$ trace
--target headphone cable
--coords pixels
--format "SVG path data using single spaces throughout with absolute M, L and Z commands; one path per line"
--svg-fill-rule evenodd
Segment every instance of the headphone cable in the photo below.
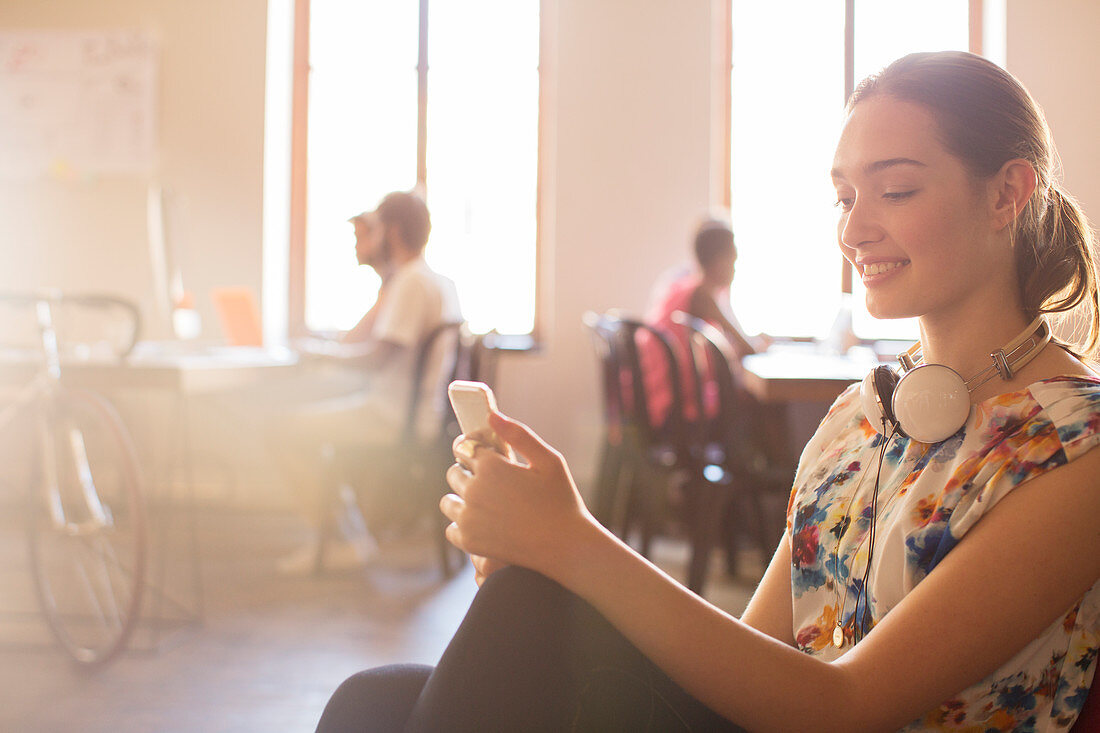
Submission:
M 859 623 L 853 623 L 853 643 L 860 641 L 866 633 L 867 620 L 870 614 L 868 585 L 871 575 L 871 567 L 876 539 L 878 504 L 881 474 L 886 451 L 889 443 L 897 432 L 897 425 L 887 435 L 886 430 L 886 420 L 884 416 L 883 421 L 882 443 L 880 449 L 874 489 L 870 506 L 871 510 L 867 560 L 860 588 L 857 594 L 854 612 L 859 619 Z M 864 604 L 863 613 L 859 612 L 861 598 Z

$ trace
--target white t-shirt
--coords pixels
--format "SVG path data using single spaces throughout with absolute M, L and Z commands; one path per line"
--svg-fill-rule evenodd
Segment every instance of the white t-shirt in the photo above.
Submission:
M 395 411 L 392 416 L 401 425 L 409 402 L 411 384 L 419 344 L 432 330 L 443 323 L 461 321 L 462 317 L 455 285 L 451 280 L 433 271 L 421 256 L 397 268 L 387 286 L 371 334 L 371 341 L 392 343 L 403 347 L 399 355 L 371 373 L 369 389 L 379 409 Z M 439 380 L 443 353 L 426 371 L 424 384 L 432 385 Z M 434 411 L 433 400 L 423 400 L 419 424 L 422 430 Z

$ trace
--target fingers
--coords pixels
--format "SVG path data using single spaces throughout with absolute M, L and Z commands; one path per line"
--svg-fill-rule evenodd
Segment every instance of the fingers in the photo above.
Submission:
M 492 447 L 476 438 L 463 434 L 455 438 L 452 444 L 452 451 L 456 461 L 469 470 L 471 470 L 481 448 L 486 448 L 491 451 Z
M 469 470 L 459 463 L 455 463 L 448 468 L 445 475 L 446 482 L 458 497 L 465 497 L 468 485 L 473 476 Z
M 439 508 L 444 515 L 453 522 L 457 522 L 465 505 L 464 500 L 459 496 L 455 494 L 446 494 L 440 499 Z
M 441 511 L 450 521 L 445 530 L 445 538 L 453 545 L 464 552 L 468 552 L 459 522 L 465 507 L 465 502 L 461 497 L 455 494 L 446 494 L 440 499 L 439 507 Z
M 476 457 L 476 451 L 478 446 L 477 442 L 466 438 L 460 435 L 453 444 L 452 451 L 457 463 L 468 470 L 473 461 Z
M 535 468 L 545 468 L 560 465 L 561 461 L 561 455 L 543 440 L 525 424 L 496 412 L 492 412 L 489 419 L 491 426 L 506 443 L 510 444 L 513 448 L 526 457 L 531 466 Z
M 457 523 L 451 522 L 445 529 L 445 535 L 448 541 L 453 545 L 459 549 L 465 551 L 465 549 L 462 543 L 461 532 Z

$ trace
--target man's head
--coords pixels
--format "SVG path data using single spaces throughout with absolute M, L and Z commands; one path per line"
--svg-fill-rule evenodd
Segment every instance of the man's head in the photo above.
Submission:
M 706 219 L 697 229 L 694 245 L 696 259 L 706 279 L 715 284 L 729 285 L 732 281 L 737 254 L 732 230 L 728 222 L 720 219 Z
M 422 198 L 415 194 L 404 192 L 394 192 L 385 196 L 379 204 L 374 213 L 378 218 L 382 234 L 383 245 L 393 254 L 398 247 L 407 255 L 418 256 L 422 253 L 427 243 L 431 228 L 429 212 Z
M 376 213 L 371 211 L 367 211 L 348 219 L 354 228 L 356 244 L 356 257 L 360 265 L 366 265 L 378 270 L 387 266 L 390 260 L 390 254 L 383 237 L 383 233 L 379 219 Z

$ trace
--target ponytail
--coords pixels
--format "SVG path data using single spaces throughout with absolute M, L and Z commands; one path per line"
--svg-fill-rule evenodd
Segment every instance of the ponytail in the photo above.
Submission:
M 1024 311 L 1029 317 L 1042 313 L 1065 314 L 1058 319 L 1061 345 L 1079 357 L 1093 358 L 1100 342 L 1100 301 L 1095 254 L 1095 235 L 1077 201 L 1057 184 L 1052 184 L 1045 200 L 1034 200 L 1028 204 L 1038 214 L 1032 227 L 1026 219 L 1017 231 L 1015 248 L 1019 290 Z

